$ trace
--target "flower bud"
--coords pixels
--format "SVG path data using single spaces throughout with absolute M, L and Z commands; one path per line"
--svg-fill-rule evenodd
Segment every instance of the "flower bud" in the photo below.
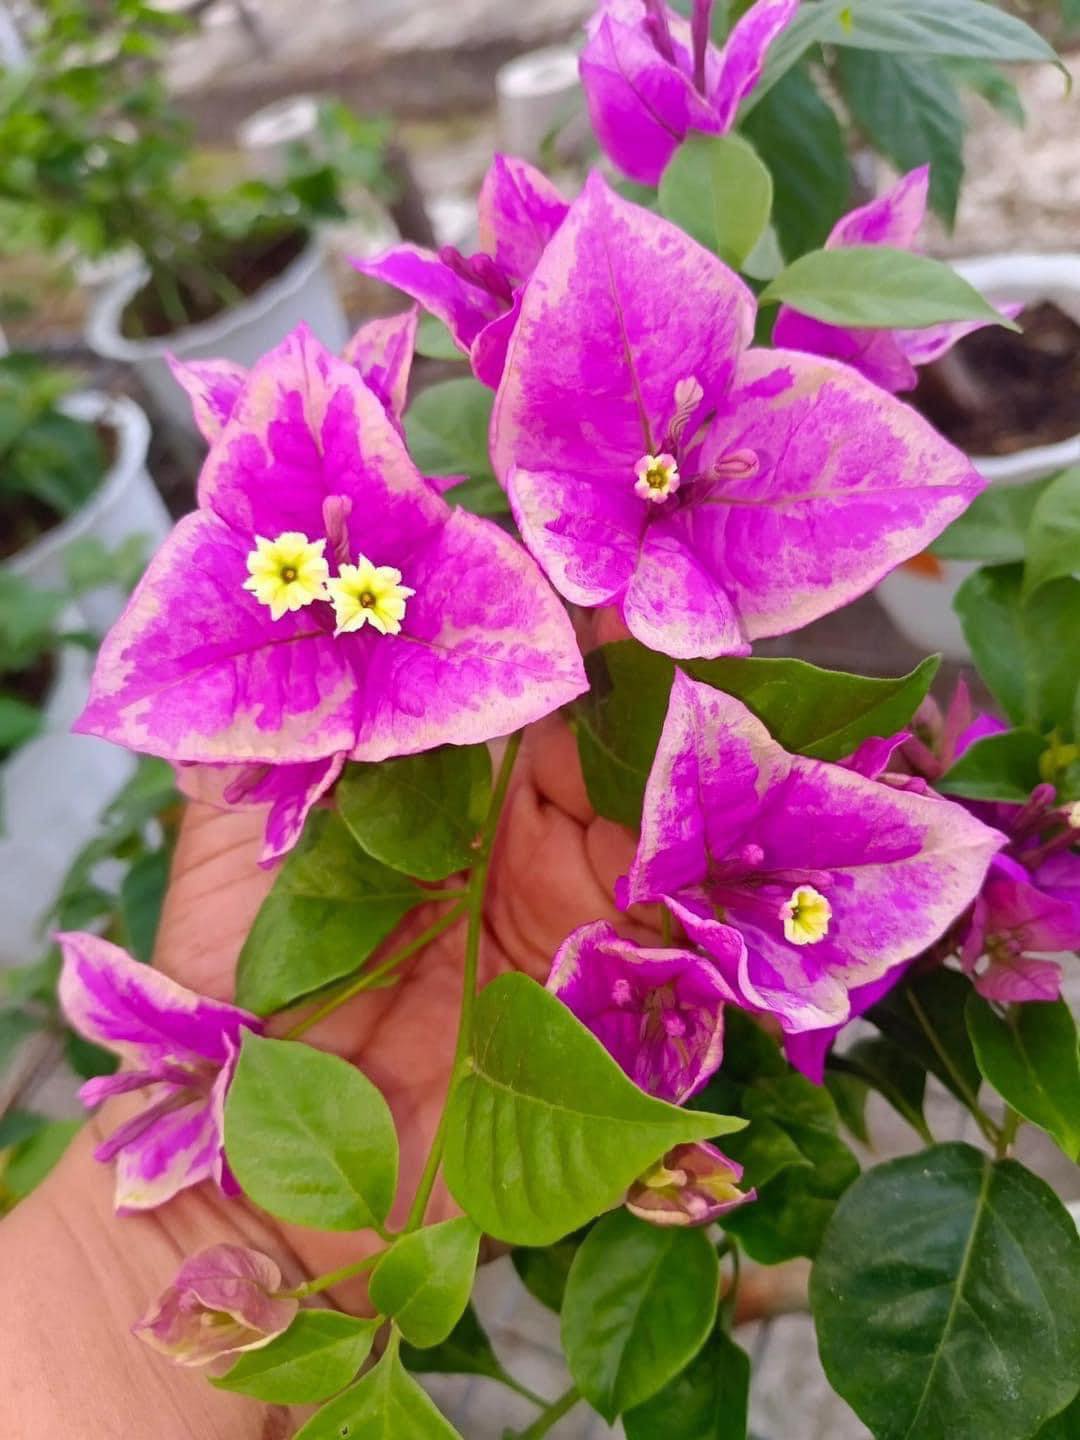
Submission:
M 240 1246 L 221 1244 L 201 1252 L 185 1262 L 175 1280 L 132 1331 L 140 1338 L 184 1367 L 213 1366 L 213 1373 L 224 1374 L 240 1352 L 262 1348 L 290 1327 L 299 1307 L 297 1300 L 276 1296 L 283 1280 L 278 1266 L 265 1254 Z
M 755 1198 L 756 1190 L 745 1192 L 737 1188 L 744 1169 L 706 1141 L 677 1145 L 630 1186 L 625 1205 L 638 1218 L 657 1226 L 705 1226 L 728 1211 Z

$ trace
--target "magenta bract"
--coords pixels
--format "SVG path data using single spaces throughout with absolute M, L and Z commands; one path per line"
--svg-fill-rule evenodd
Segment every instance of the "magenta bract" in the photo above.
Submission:
M 774 328 L 773 339 L 776 346 L 834 358 L 849 364 L 883 388 L 894 393 L 913 389 L 918 381 L 917 368 L 941 357 L 965 336 L 995 321 L 975 320 L 946 323 L 915 330 L 850 329 L 832 325 L 782 305 Z M 850 246 L 883 245 L 898 249 L 916 250 L 926 215 L 930 168 L 924 165 L 908 173 L 886 194 L 840 218 L 825 244 L 826 250 Z M 1012 318 L 1022 308 L 1017 305 L 1002 306 L 1002 314 Z
M 799 0 L 758 0 L 736 24 L 722 50 L 709 41 L 711 0 L 695 0 L 691 23 L 658 0 L 603 0 L 587 25 L 588 39 L 581 56 L 580 71 L 594 132 L 603 151 L 631 180 L 655 186 L 677 146 L 692 131 L 723 135 L 733 127 L 740 104 L 760 79 L 769 45 L 794 17 Z
M 918 552 L 969 504 L 985 483 L 966 459 L 911 410 L 845 366 L 792 352 L 749 349 L 756 311 L 752 293 L 722 262 L 665 220 L 618 197 L 594 174 L 544 254 L 526 290 L 492 420 L 492 459 L 527 544 L 563 595 L 580 606 L 617 605 L 631 633 L 649 647 L 683 658 L 746 653 L 752 640 L 796 629 L 859 596 L 903 560 Z
M 262 1021 L 242 1009 L 197 995 L 95 935 L 67 932 L 56 936 L 64 956 L 59 988 L 60 1004 L 71 1026 L 86 1039 L 120 1057 L 127 1067 L 117 1074 L 87 1080 L 79 1094 L 90 1107 L 115 1094 L 144 1091 L 146 1105 L 97 1149 L 96 1159 L 116 1162 L 116 1208 L 122 1214 L 155 1208 L 183 1189 L 211 1178 L 235 1194 L 223 1157 L 222 1108 L 244 1030 L 262 1031 Z
M 174 1281 L 133 1330 L 138 1337 L 183 1367 L 209 1367 L 213 1374 L 223 1374 L 241 1353 L 264 1347 L 290 1327 L 300 1305 L 296 1299 L 276 1296 L 283 1282 L 278 1265 L 265 1254 L 246 1247 L 221 1243 L 197 1254 L 183 1263 Z
M 974 899 L 1004 838 L 956 805 L 869 780 L 848 768 L 787 753 L 741 702 L 677 672 L 665 724 L 645 794 L 641 839 L 633 866 L 619 888 L 620 903 L 664 901 L 692 939 L 708 951 L 742 1007 L 772 1014 L 790 1036 L 832 1029 L 850 1019 L 852 991 L 876 984 L 936 941 Z M 805 1053 L 794 1058 L 809 1070 Z
M 686 950 L 647 948 L 620 937 L 606 921 L 581 926 L 563 943 L 555 957 L 547 986 L 603 1044 L 626 1073 L 647 1093 L 679 1105 L 701 1088 L 721 1063 L 723 1048 L 723 1002 L 733 996 L 713 963 Z
M 459 348 L 471 358 L 476 377 L 494 389 L 502 373 L 508 343 L 516 318 L 516 297 L 538 262 L 544 248 L 565 217 L 568 206 L 552 183 L 526 161 L 497 154 L 483 182 L 478 204 L 480 252 L 467 258 L 450 245 L 434 252 L 412 244 L 397 245 L 368 261 L 353 260 L 357 269 L 406 293 L 446 325 Z
M 415 470 L 393 421 L 354 367 L 333 357 L 302 327 L 256 365 L 202 469 L 198 510 L 180 522 L 157 556 L 101 650 L 88 705 L 76 728 L 178 762 L 243 766 L 315 765 L 297 786 L 309 800 L 338 756 L 371 761 L 451 743 L 474 743 L 514 731 L 582 692 L 586 683 L 569 619 L 527 554 L 494 524 L 448 506 Z

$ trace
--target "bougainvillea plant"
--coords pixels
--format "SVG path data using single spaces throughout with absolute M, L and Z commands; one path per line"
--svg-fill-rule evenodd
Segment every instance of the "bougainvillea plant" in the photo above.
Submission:
M 675 13 L 656 0 L 605 0 L 589 24 L 580 72 L 600 147 L 633 187 L 600 168 L 566 195 L 525 161 L 497 156 L 482 189 L 476 254 L 398 247 L 366 265 L 445 323 L 475 372 L 406 402 L 418 311 L 367 325 L 339 358 L 300 328 L 248 372 L 220 361 L 176 366 L 209 446 L 194 511 L 164 544 L 102 650 L 81 729 L 172 762 L 187 793 L 261 816 L 270 887 L 241 952 L 233 995 L 206 999 L 91 935 L 63 933 L 62 1001 L 71 1024 L 124 1062 L 83 1096 L 123 1107 L 97 1155 L 115 1166 L 122 1215 L 202 1186 L 223 1217 L 220 1243 L 184 1259 L 172 1285 L 132 1319 L 137 1337 L 221 1387 L 291 1411 L 305 1440 L 455 1436 L 416 1375 L 475 1373 L 511 1388 L 533 1438 L 587 1405 L 634 1440 L 746 1440 L 750 1362 L 735 1340 L 746 1267 L 812 1259 L 811 1302 L 826 1374 L 878 1440 L 1067 1440 L 1080 1392 L 1080 1235 L 1059 1197 L 1012 1153 L 1025 1124 L 1080 1156 L 1078 1034 L 1061 990 L 1080 937 L 1077 476 L 1043 484 L 1020 552 L 971 576 L 957 603 L 991 700 L 976 710 L 967 687 L 931 700 L 935 658 L 900 678 L 861 677 L 751 650 L 849 604 L 982 505 L 980 474 L 895 393 L 966 328 L 1011 323 L 946 267 L 915 252 L 930 175 L 918 167 L 871 203 L 839 205 L 824 249 L 782 255 L 772 224 L 774 178 L 739 126 L 757 90 L 815 46 L 860 46 L 876 14 L 878 49 L 1000 60 L 1030 55 L 1032 32 L 979 0 L 957 0 L 943 26 L 928 5 L 776 0 Z M 497 1361 L 470 1301 L 482 1237 L 510 1248 L 523 1282 L 560 1316 L 570 1390 L 536 1397 Z M 446 1048 L 448 1074 L 388 1086 L 389 1013 Z M 881 1162 L 872 1151 L 880 1097 L 910 1126 L 913 1153 Z M 280 1251 L 237 1245 L 229 1208 L 251 1207 L 280 1224 Z M 533 954 L 535 909 L 566 925 Z M 976 1143 L 959 1140 L 940 1092 L 950 1095 Z M 530 881 L 556 873 L 573 902 Z

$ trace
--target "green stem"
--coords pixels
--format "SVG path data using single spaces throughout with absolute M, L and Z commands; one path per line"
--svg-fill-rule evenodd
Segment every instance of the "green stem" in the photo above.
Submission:
M 913 990 L 909 989 L 907 995 L 910 1005 L 930 1043 L 952 1080 L 958 1094 L 972 1115 L 987 1141 L 996 1147 L 1000 1142 L 1001 1131 L 979 1105 L 977 1095 L 971 1089 L 941 1042 L 930 1020 Z
M 1003 1159 L 1007 1157 L 1024 1119 L 1012 1106 L 1007 1106 L 1003 1123 L 1001 1128 L 996 1146 L 996 1159 Z
M 460 919 L 466 908 L 464 902 L 459 902 L 450 911 L 445 913 L 407 944 L 370 971 L 364 971 L 354 980 L 350 981 L 320 1006 L 292 1026 L 282 1038 L 288 1040 L 298 1039 L 317 1023 L 328 1016 L 357 995 L 375 986 L 394 969 L 448 930 Z
M 564 1395 L 546 1407 L 542 1415 L 525 1431 L 519 1432 L 518 1440 L 539 1440 L 549 1432 L 557 1422 L 578 1404 L 582 1397 L 576 1386 L 570 1388 Z
M 277 1292 L 279 1297 L 301 1299 L 330 1289 L 346 1280 L 362 1274 L 373 1267 L 386 1251 L 379 1251 L 361 1260 L 322 1275 L 294 1289 Z
M 465 950 L 462 1000 L 455 1051 L 447 1092 L 437 1129 L 403 1232 L 409 1233 L 422 1225 L 441 1162 L 446 1140 L 450 1102 L 456 1087 L 468 1065 L 471 1043 L 486 889 L 494 842 L 522 736 L 519 731 L 507 743 L 482 831 L 478 858 L 471 871 L 466 906 L 469 916 Z

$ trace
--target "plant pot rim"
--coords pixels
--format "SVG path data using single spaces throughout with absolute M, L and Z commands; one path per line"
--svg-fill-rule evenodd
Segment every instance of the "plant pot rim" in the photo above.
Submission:
M 4 567 L 16 574 L 31 573 L 90 529 L 98 512 L 111 502 L 130 482 L 132 476 L 143 472 L 149 448 L 151 432 L 149 420 L 141 408 L 126 395 L 113 396 L 100 391 L 86 390 L 72 393 L 59 400 L 57 408 L 72 418 L 93 425 L 106 425 L 116 435 L 116 453 L 95 491 L 84 505 L 4 562 Z
M 324 260 L 321 243 L 317 232 L 309 232 L 304 248 L 285 268 L 241 304 L 226 308 L 208 320 L 162 336 L 140 340 L 130 340 L 122 334 L 123 311 L 148 278 L 149 270 L 144 264 L 137 264 L 102 289 L 92 305 L 85 329 L 86 342 L 94 352 L 106 358 L 131 364 L 163 357 L 167 352 L 185 353 L 214 346 L 235 329 L 257 321 L 276 307 L 283 297 L 303 287 Z
M 1074 299 L 1076 312 L 1072 318 L 1080 320 L 1080 252 L 1007 252 L 959 259 L 951 262 L 954 269 L 991 300 L 1030 303 L 1046 300 L 1059 303 L 1062 297 Z M 1065 440 L 1024 449 L 1009 455 L 970 455 L 972 466 L 989 480 L 1007 484 L 1031 482 L 1080 463 L 1080 436 L 1080 432 Z

